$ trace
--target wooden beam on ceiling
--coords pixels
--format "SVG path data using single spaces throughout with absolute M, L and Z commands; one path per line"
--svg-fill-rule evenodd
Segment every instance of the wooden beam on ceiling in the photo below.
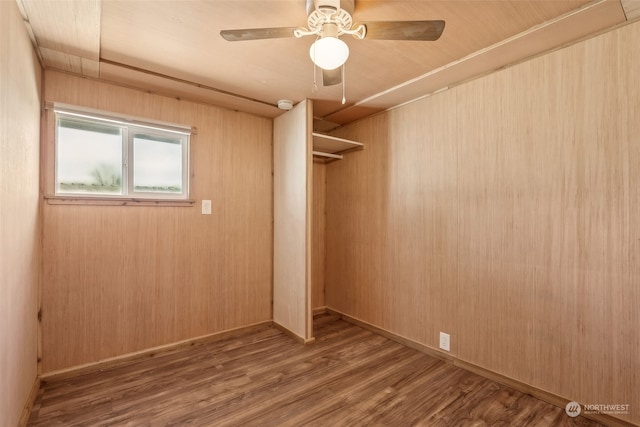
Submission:
M 61 2 L 52 2 L 37 0 L 17 0 L 21 12 L 45 67 L 53 68 L 71 72 L 91 77 L 97 77 L 98 73 L 100 48 L 101 14 L 102 5 L 100 0 L 69 0 Z
M 623 8 L 626 15 L 627 20 L 631 21 L 640 18 L 640 0 L 621 0 L 621 4 Z

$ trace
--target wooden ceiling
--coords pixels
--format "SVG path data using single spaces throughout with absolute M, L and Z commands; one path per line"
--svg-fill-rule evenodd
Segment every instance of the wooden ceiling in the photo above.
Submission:
M 340 104 L 342 86 L 322 87 L 320 74 L 314 89 L 314 70 L 308 55 L 311 38 L 226 42 L 218 33 L 223 29 L 306 26 L 305 0 L 191 0 L 187 1 L 101 0 L 17 0 L 43 65 L 48 69 L 56 69 L 172 96 L 207 102 L 272 118 L 282 113 L 276 106 L 278 99 L 289 99 L 296 103 L 306 98 L 314 99 L 314 113 L 318 120 L 318 130 L 327 129 L 412 100 L 623 23 L 639 15 L 638 0 L 503 0 L 413 1 L 391 0 L 355 0 L 354 21 L 443 19 L 447 23 L 442 37 L 436 42 L 361 40 L 343 36 L 350 49 L 350 56 L 346 66 L 346 105 Z

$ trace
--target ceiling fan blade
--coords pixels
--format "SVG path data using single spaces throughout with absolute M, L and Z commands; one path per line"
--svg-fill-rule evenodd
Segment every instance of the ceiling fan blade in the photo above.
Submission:
M 445 21 L 441 20 L 427 20 L 423 21 L 390 21 L 368 22 L 361 23 L 366 26 L 366 39 L 395 40 L 434 41 L 440 37 L 445 27 Z M 359 24 L 355 24 L 354 29 Z
M 243 41 L 264 39 L 281 38 L 294 37 L 294 30 L 299 27 L 277 27 L 275 28 L 264 28 L 244 29 L 222 30 L 221 29 L 220 34 L 226 41 Z
M 342 66 L 332 70 L 322 70 L 323 86 L 330 86 L 340 84 L 342 81 Z

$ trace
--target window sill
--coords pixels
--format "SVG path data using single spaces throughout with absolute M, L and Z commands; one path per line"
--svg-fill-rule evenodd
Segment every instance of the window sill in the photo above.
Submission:
M 157 199 L 115 198 L 83 196 L 76 197 L 72 196 L 65 196 L 45 195 L 44 199 L 48 205 L 82 205 L 105 206 L 148 206 L 171 207 L 189 207 L 194 206 L 196 201 L 192 199 L 185 200 L 177 199 Z

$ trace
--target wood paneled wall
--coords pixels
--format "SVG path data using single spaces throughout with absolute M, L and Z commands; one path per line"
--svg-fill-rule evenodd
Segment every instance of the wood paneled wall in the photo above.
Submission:
M 312 183 L 311 131 L 312 115 L 312 101 L 305 100 L 296 105 L 293 109 L 274 119 L 273 154 L 274 179 L 274 232 L 273 321 L 305 341 L 312 339 L 311 286 L 311 251 Z
M 0 426 L 16 426 L 36 380 L 38 331 L 37 320 L 40 259 L 39 167 L 40 103 L 41 70 L 32 48 L 31 43 L 17 6 L 15 2 L 0 2 Z
M 42 308 L 43 353 L 42 370 L 46 373 L 271 319 L 272 275 L 272 120 L 210 106 L 151 94 L 55 72 L 45 72 L 45 99 L 49 102 L 59 102 L 152 119 L 195 126 L 198 132 L 191 140 L 191 198 L 196 200 L 195 207 L 175 207 L 44 205 Z M 52 155 L 53 142 L 50 122 L 42 145 L 48 157 Z M 201 199 L 212 199 L 213 215 L 201 215 Z M 51 188 L 52 163 L 46 160 L 43 165 L 46 181 L 45 188 Z
M 630 404 L 630 414 L 617 416 L 640 424 L 640 197 L 640 48 L 640 23 L 636 23 L 345 127 L 335 134 L 364 142 L 368 148 L 327 166 L 326 298 L 329 307 L 437 349 L 439 330 L 451 334 L 451 354 L 460 359 L 561 396 L 587 404 Z
M 313 165 L 313 194 L 312 207 L 313 211 L 312 216 L 312 240 L 311 244 L 312 256 L 312 308 L 320 308 L 325 306 L 324 288 L 325 274 L 325 218 L 326 196 L 326 164 L 315 162 Z

